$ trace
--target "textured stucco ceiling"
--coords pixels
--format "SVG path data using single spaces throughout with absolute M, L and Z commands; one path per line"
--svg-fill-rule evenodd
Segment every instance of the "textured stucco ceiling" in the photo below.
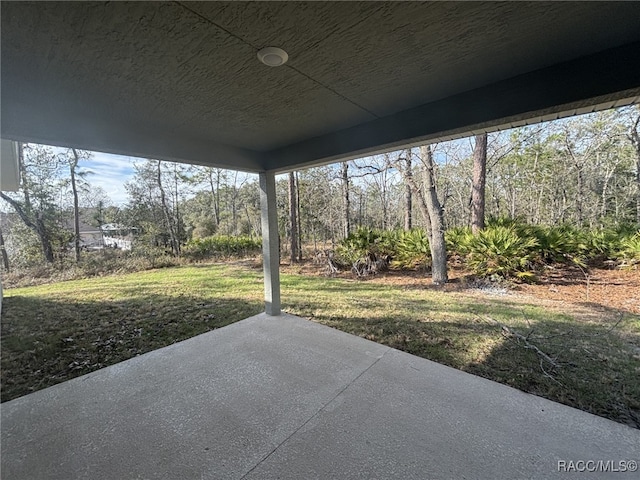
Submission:
M 2 2 L 2 137 L 255 171 L 280 170 L 356 156 L 420 141 L 459 135 L 480 129 L 489 130 L 591 107 L 632 101 L 640 95 L 640 2 L 76 2 Z M 271 68 L 258 63 L 256 51 L 271 44 L 287 50 L 290 60 L 284 67 Z

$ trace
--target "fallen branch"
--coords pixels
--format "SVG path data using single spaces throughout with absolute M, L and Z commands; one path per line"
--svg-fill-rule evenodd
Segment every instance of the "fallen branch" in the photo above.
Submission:
M 370 275 L 374 275 L 382 271 L 388 270 L 390 261 L 390 256 L 384 255 L 379 257 L 373 253 L 369 253 L 353 263 L 352 272 L 358 277 L 362 277 Z
M 334 254 L 333 250 L 322 250 L 316 252 L 313 258 L 313 262 L 316 264 L 321 264 L 326 263 L 326 271 L 327 275 L 332 276 L 336 275 L 339 270 L 334 260 Z
M 541 357 L 540 362 L 540 368 L 542 371 L 544 376 L 545 376 L 553 381 L 559 385 L 563 387 L 565 386 L 554 377 L 545 370 L 543 364 L 543 360 Z
M 509 327 L 490 317 L 486 317 L 486 319 L 500 327 L 502 331 L 504 336 L 515 338 L 519 341 L 522 341 L 524 344 L 524 348 L 526 348 L 534 351 L 539 357 L 547 362 L 555 368 L 559 368 L 559 365 L 548 355 L 541 350 L 537 346 L 533 344 L 529 341 L 528 337 L 521 334 Z M 543 372 L 548 376 L 547 372 L 543 368 Z
M 339 270 L 337 266 L 334 261 L 334 252 L 332 251 L 327 251 L 326 253 L 326 257 L 328 265 L 328 275 L 333 276 L 337 274 Z

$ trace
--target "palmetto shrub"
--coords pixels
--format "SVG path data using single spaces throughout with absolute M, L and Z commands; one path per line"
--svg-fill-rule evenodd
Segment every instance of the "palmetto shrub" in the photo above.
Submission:
M 598 247 L 594 247 L 590 231 L 578 228 L 570 225 L 544 226 L 528 224 L 521 219 L 501 218 L 493 218 L 488 221 L 489 228 L 499 226 L 512 228 L 521 239 L 535 239 L 537 244 L 532 250 L 531 262 L 539 264 L 547 264 L 555 262 L 571 263 L 585 266 L 587 260 L 601 254 Z
M 538 257 L 538 261 L 545 264 L 556 262 L 573 263 L 580 265 L 584 265 L 589 247 L 586 231 L 567 225 L 547 227 L 539 226 L 533 227 L 532 231 L 538 243 L 537 251 Z
M 536 256 L 536 249 L 539 245 L 535 236 L 524 237 L 519 234 L 515 225 L 509 226 L 495 226 L 487 228 L 469 239 L 468 247 L 469 251 L 466 256 L 466 263 L 473 273 L 483 277 L 495 275 L 502 277 L 517 277 L 525 279 L 531 276 L 530 270 L 532 269 L 534 260 Z
M 377 247 L 379 255 L 384 256 L 391 258 L 398 254 L 398 247 L 399 241 L 404 231 L 397 229 L 394 230 L 384 230 L 380 231 L 380 237 L 378 241 Z
M 493 216 L 489 216 L 486 220 L 486 229 L 491 229 L 495 227 L 507 227 L 505 228 L 516 227 L 526 225 L 526 222 L 522 218 L 518 217 L 514 218 L 506 216 L 498 217 Z
M 586 245 L 586 249 L 585 254 L 588 259 L 599 259 L 604 260 L 614 258 L 621 248 L 622 236 L 614 230 L 608 229 L 599 229 L 597 230 L 592 230 L 585 233 L 584 241 Z
M 403 269 L 412 269 L 417 268 L 426 269 L 431 263 L 431 256 L 429 240 L 426 232 L 422 229 L 411 229 L 413 230 L 399 232 L 395 249 L 393 265 Z
M 365 227 L 360 227 L 341 242 L 336 249 L 336 260 L 339 265 L 351 267 L 355 263 L 365 258 L 376 259 L 383 257 L 391 257 L 395 255 L 398 236 L 398 232 L 378 230 Z
M 572 240 L 573 236 L 571 231 L 563 227 L 539 227 L 535 229 L 534 235 L 538 243 L 538 253 L 540 261 L 547 263 L 564 261 L 567 255 L 575 254 Z
M 445 240 L 450 260 L 464 263 L 472 273 L 483 277 L 498 276 L 506 278 L 513 277 L 525 280 L 533 280 L 534 271 L 547 264 L 561 262 L 587 267 L 587 263 L 594 260 L 615 260 L 626 266 L 640 264 L 640 231 L 607 229 L 588 230 L 568 225 L 546 226 L 530 225 L 519 219 L 503 218 L 491 218 L 487 223 L 488 227 L 475 236 L 468 227 L 452 228 L 445 233 Z M 359 227 L 336 248 L 336 261 L 340 266 L 350 268 L 355 265 L 373 265 L 382 259 L 386 262 L 391 259 L 394 267 L 405 269 L 426 268 L 432 263 L 428 236 L 423 229 L 385 231 Z
M 469 227 L 457 227 L 449 229 L 445 233 L 445 239 L 448 256 L 463 257 L 469 253 L 469 243 L 473 236 Z
M 632 267 L 640 265 L 640 230 L 635 235 L 631 235 L 623 239 L 621 242 L 620 248 L 616 255 L 617 259 L 622 267 Z

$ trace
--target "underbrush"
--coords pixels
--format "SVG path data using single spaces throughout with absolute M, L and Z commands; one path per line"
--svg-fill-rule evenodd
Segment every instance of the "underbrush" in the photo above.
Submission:
M 533 281 L 537 273 L 549 265 L 560 263 L 586 269 L 592 266 L 617 266 L 621 268 L 636 268 L 640 262 L 640 231 L 627 226 L 604 229 L 584 229 L 567 225 L 549 226 L 529 225 L 517 219 L 502 218 L 489 220 L 485 229 L 474 235 L 469 228 L 457 228 L 447 231 L 445 235 L 449 261 L 467 269 L 473 274 L 483 278 L 496 277 Z M 371 266 L 370 274 L 380 269 L 380 259 L 386 259 L 384 267 L 427 270 L 431 265 L 431 256 L 428 237 L 423 229 L 386 231 L 361 228 L 347 237 L 336 249 L 337 265 L 359 271 L 359 265 Z
M 591 267 L 613 267 L 637 269 L 640 264 L 640 231 L 627 227 L 588 230 L 566 225 L 550 226 L 530 225 L 516 219 L 489 219 L 485 229 L 474 236 L 469 228 L 455 228 L 447 231 L 445 237 L 450 265 L 465 269 L 479 278 L 502 279 L 513 279 L 521 281 L 535 281 L 538 274 L 550 265 L 562 264 L 587 270 Z M 77 265 L 70 256 L 59 259 L 52 265 L 44 264 L 23 267 L 3 275 L 4 287 L 14 287 L 168 267 L 206 261 L 217 261 L 240 258 L 255 257 L 261 253 L 261 239 L 250 236 L 231 236 L 217 235 L 187 242 L 182 248 L 181 257 L 172 256 L 165 248 L 139 243 L 129 252 L 111 249 L 83 252 L 81 262 Z M 423 229 L 385 231 L 361 227 L 343 240 L 331 255 L 331 268 L 351 271 L 358 276 L 365 276 L 389 269 L 429 271 L 432 262 L 428 236 Z
M 5 288 L 12 288 L 86 278 L 130 273 L 158 268 L 163 268 L 175 266 L 185 263 L 182 259 L 168 255 L 164 252 L 153 255 L 141 256 L 119 250 L 109 249 L 104 249 L 96 251 L 83 252 L 80 263 L 76 263 L 70 259 L 59 260 L 53 264 L 42 264 L 18 269 L 3 273 L 3 284 Z
M 236 236 L 218 235 L 201 238 L 191 239 L 182 249 L 182 253 L 186 258 L 194 260 L 215 259 L 220 259 L 232 257 L 244 257 L 259 254 L 261 250 L 262 243 L 260 238 L 246 235 Z
M 162 247 L 149 245 L 142 242 L 135 244 L 132 251 L 107 248 L 99 250 L 82 252 L 81 261 L 77 264 L 70 255 L 58 257 L 53 264 L 42 263 L 22 267 L 3 273 L 3 284 L 5 288 L 11 288 L 110 275 L 116 275 L 154 269 L 171 267 L 205 261 L 215 261 L 249 257 L 259 254 L 261 249 L 261 240 L 254 237 L 242 236 L 215 236 L 190 241 L 183 247 L 181 256 L 174 256 Z
M 621 243 L 620 248 L 617 254 L 617 259 L 624 268 L 637 267 L 640 263 L 640 232 L 636 233 L 636 234 L 625 239 Z

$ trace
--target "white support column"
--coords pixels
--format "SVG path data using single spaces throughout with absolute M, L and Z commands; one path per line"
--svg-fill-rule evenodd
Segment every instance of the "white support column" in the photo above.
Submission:
M 259 173 L 261 214 L 262 240 L 265 298 L 265 312 L 269 315 L 275 316 L 280 315 L 281 311 L 279 265 L 279 241 L 276 202 L 275 174 L 271 172 Z

